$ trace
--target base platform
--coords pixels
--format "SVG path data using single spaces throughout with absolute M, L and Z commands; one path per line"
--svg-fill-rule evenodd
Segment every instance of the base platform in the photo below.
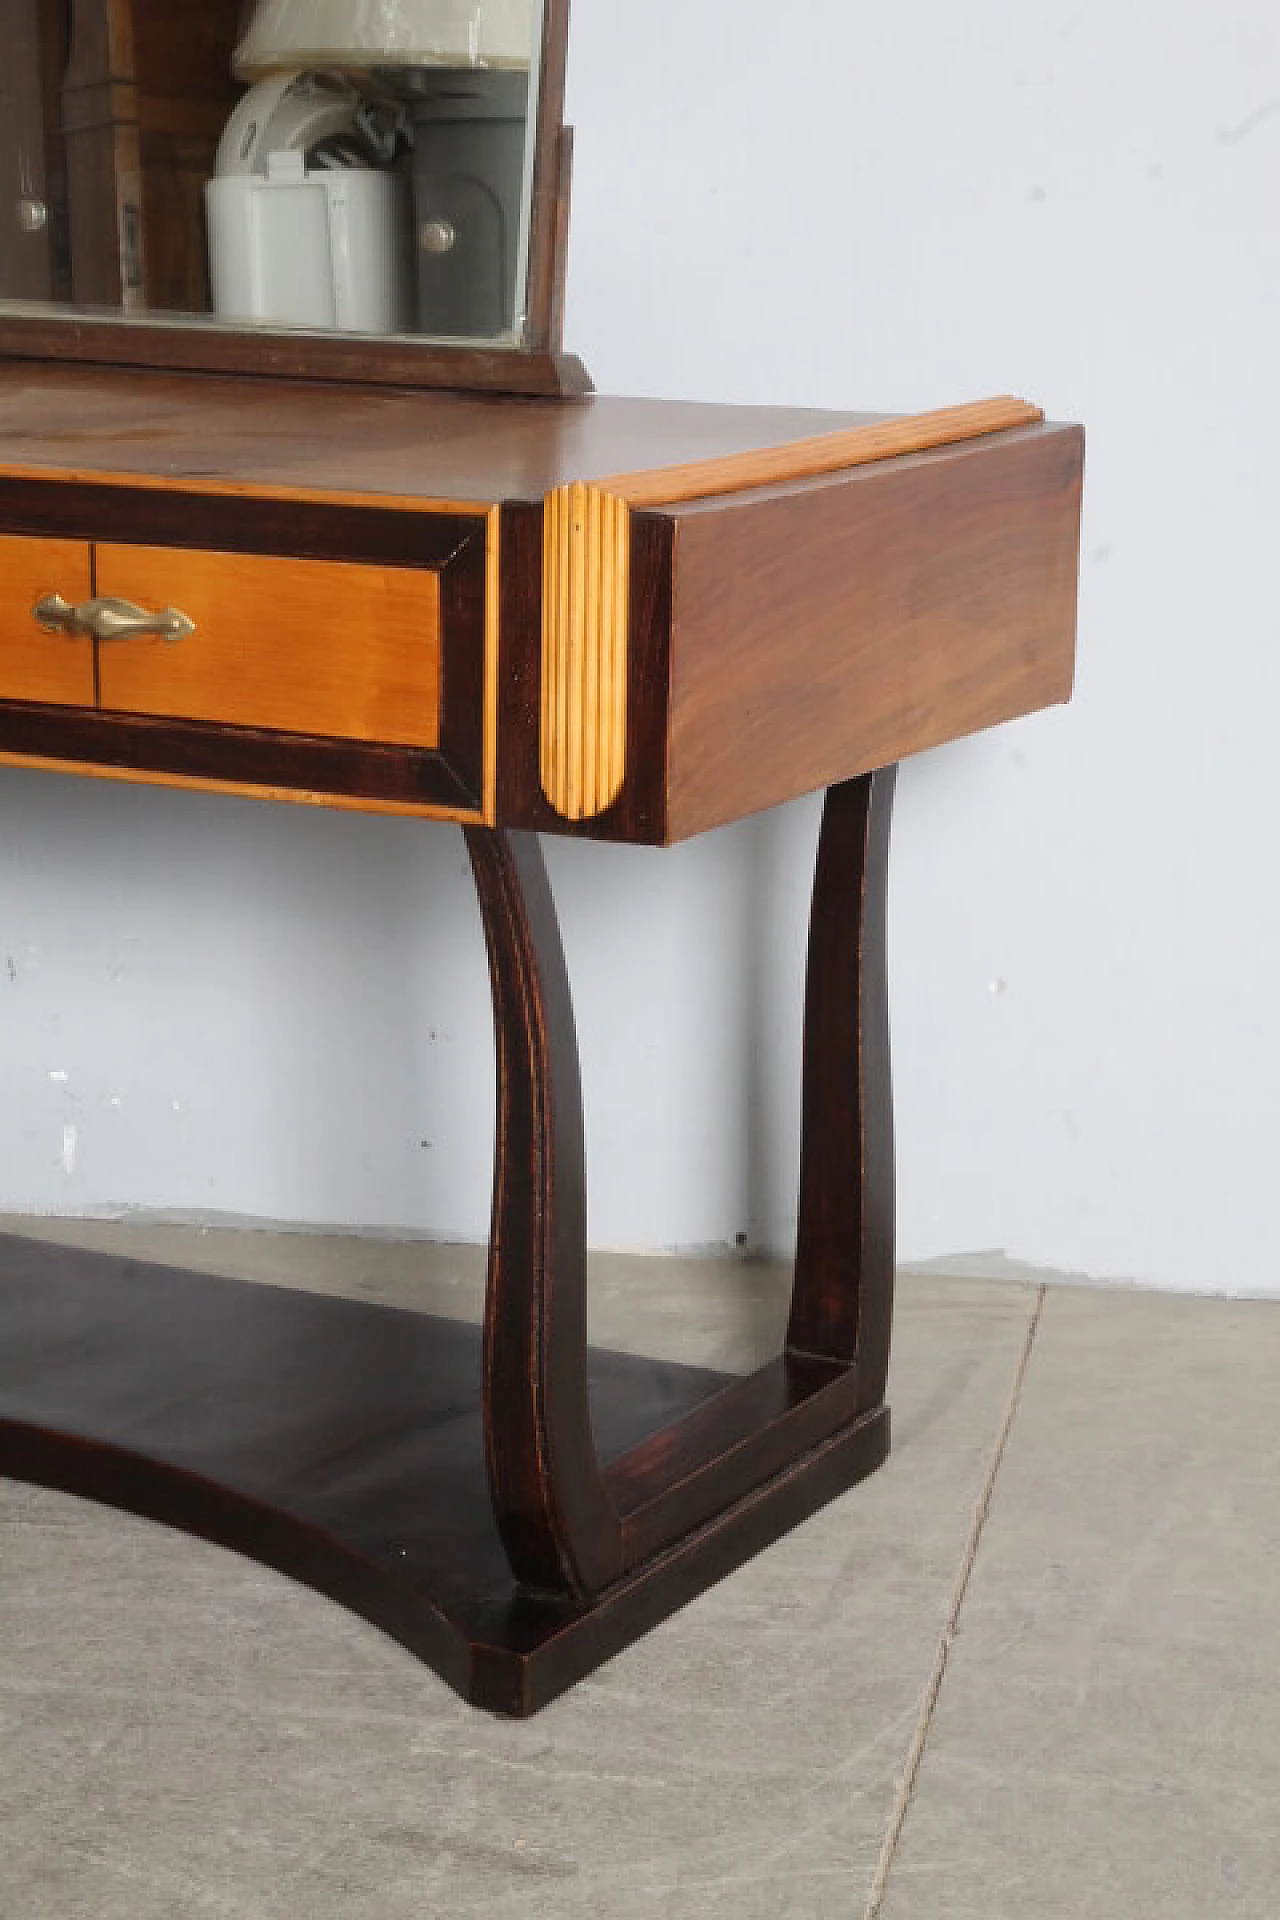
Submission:
M 514 1581 L 494 1522 L 482 1454 L 480 1329 L 399 1309 L 209 1276 L 0 1235 L 0 1473 L 116 1505 L 240 1551 L 336 1599 L 399 1641 L 473 1704 L 510 1716 L 530 1714 L 880 1464 L 888 1453 L 889 1416 L 883 1407 L 825 1441 L 585 1605 L 538 1597 Z M 592 1422 L 605 1466 L 656 1432 L 738 1384 L 729 1375 L 593 1349 L 589 1356 Z

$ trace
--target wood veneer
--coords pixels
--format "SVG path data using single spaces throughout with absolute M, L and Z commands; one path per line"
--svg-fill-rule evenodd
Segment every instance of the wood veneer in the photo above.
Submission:
M 0 701 L 48 702 L 73 707 L 92 707 L 95 697 L 94 643 L 87 637 L 43 633 L 33 622 L 32 609 L 41 598 L 60 589 L 69 599 L 86 600 L 92 591 L 90 546 L 85 540 L 47 540 L 0 534 Z
M 103 709 L 436 750 L 440 734 L 440 581 L 431 570 L 105 543 L 95 547 L 96 592 L 152 608 L 175 605 L 195 623 L 195 632 L 177 645 L 155 637 L 102 646 L 99 657 L 99 703 Z
M 500 516 L 485 617 L 496 623 L 495 652 L 446 658 L 444 717 L 483 712 L 484 698 L 450 701 L 459 673 L 488 674 L 497 722 L 462 752 L 484 760 L 492 818 L 512 826 L 663 844 L 1066 697 L 1071 687 L 1083 441 L 1078 429 L 1041 424 L 990 431 L 958 443 L 706 498 L 628 510 L 624 649 L 617 647 L 618 617 L 598 620 L 606 647 L 582 649 L 574 623 L 543 636 L 548 508 L 566 489 L 631 471 L 651 490 L 690 485 L 682 470 L 787 473 L 796 446 L 893 447 L 919 428 L 865 416 L 592 399 L 579 405 L 502 404 L 424 392 L 391 396 L 153 375 L 139 380 L 62 368 L 29 373 L 0 365 L 0 488 L 28 518 L 6 522 L 63 535 L 73 527 L 129 543 L 218 544 L 210 516 L 253 507 L 263 524 L 323 507 L 362 523 L 376 505 L 428 533 L 454 516 Z M 409 764 L 390 760 L 370 801 L 439 808 L 443 793 L 422 788 Z M 599 571 L 595 604 L 618 609 L 619 565 Z M 804 669 L 797 672 L 791 635 L 804 633 Z M 258 768 L 241 785 L 277 785 Z M 208 763 L 172 771 L 208 778 Z M 484 779 L 469 774 L 463 786 L 477 797 Z

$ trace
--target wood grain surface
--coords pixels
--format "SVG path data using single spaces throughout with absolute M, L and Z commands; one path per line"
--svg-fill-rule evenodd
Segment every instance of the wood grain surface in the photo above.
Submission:
M 462 779 L 465 807 L 503 825 L 663 844 L 1068 697 L 1072 680 L 1083 438 L 1077 429 L 1036 423 L 849 468 L 659 508 L 630 508 L 625 658 L 602 621 L 593 649 L 570 661 L 562 633 L 543 648 L 544 586 L 559 592 L 545 561 L 545 496 L 583 476 L 667 471 L 739 458 L 864 428 L 875 416 L 602 399 L 574 405 L 346 390 L 47 368 L 24 371 L 0 363 L 0 523 L 10 531 L 304 558 L 400 561 L 415 548 L 443 556 L 441 616 L 446 643 L 440 754 Z M 450 805 L 445 787 L 389 763 L 363 791 L 378 804 Z M 0 751 L 50 752 L 48 729 L 29 716 L 0 727 Z M 464 569 L 453 529 L 501 522 L 502 536 Z M 253 786 L 294 785 L 256 751 L 231 777 Z M 175 758 L 173 773 L 202 780 L 212 772 L 204 743 L 195 763 Z M 558 812 L 546 791 L 565 805 L 604 807 L 581 821 Z M 130 735 L 125 764 L 137 764 L 142 738 Z M 66 757 L 91 759 L 86 735 Z M 362 528 L 386 527 L 369 546 Z M 316 785 L 299 762 L 297 785 Z
M 923 413 L 889 418 L 756 451 L 640 473 L 615 475 L 595 483 L 601 492 L 613 495 L 635 508 L 655 508 L 832 474 L 858 466 L 1041 423 L 1043 410 L 1017 397 L 1005 396 Z
M 738 407 L 600 397 L 574 404 L 489 400 L 467 395 L 346 388 L 327 390 L 288 380 L 222 378 L 0 361 L 0 471 L 54 474 L 110 487 L 127 481 L 163 489 L 256 496 L 375 500 L 418 508 L 441 503 L 540 502 L 556 486 L 628 468 L 638 470 L 744 453 L 865 422 L 876 416 L 792 408 Z M 270 344 L 261 342 L 262 373 L 272 372 Z
M 196 633 L 176 644 L 153 638 L 114 642 L 100 647 L 100 696 L 103 709 L 434 749 L 440 733 L 440 588 L 436 574 L 423 570 L 193 550 L 104 544 L 96 548 L 97 591 L 153 610 L 174 605 L 195 622 Z
M 1043 427 L 861 468 L 837 477 L 677 510 L 666 838 L 678 839 L 1069 697 L 1073 679 L 1083 440 L 1078 430 Z
M 551 491 L 544 502 L 541 754 L 542 790 L 557 812 L 573 822 L 595 817 L 609 809 L 624 784 L 629 640 L 631 517 L 637 511 L 779 487 L 1042 423 L 1042 411 L 1016 398 L 999 399 L 868 424 L 765 449 L 591 483 L 575 482 Z
M 69 707 L 94 704 L 94 648 L 90 638 L 45 632 L 35 621 L 32 611 L 37 601 L 59 591 L 72 603 L 89 597 L 91 590 L 90 546 L 86 541 L 30 539 L 19 536 L 0 536 L 0 700 L 58 703 Z
M 493 816 L 496 699 L 497 513 L 417 513 L 304 501 L 197 495 L 174 489 L 86 486 L 42 476 L 17 479 L 0 471 L 0 524 L 39 543 L 78 540 L 84 549 L 138 548 L 155 569 L 156 606 L 172 601 L 173 556 L 218 554 L 261 563 L 271 577 L 300 563 L 407 578 L 419 595 L 437 596 L 439 660 L 438 743 L 434 748 L 196 718 L 191 715 L 96 709 L 89 700 L 65 708 L 0 698 L 0 756 L 116 778 L 172 779 L 174 785 L 224 786 L 256 795 L 289 797 L 472 821 Z M 287 671 L 303 679 L 312 643 L 305 630 Z M 318 659 L 339 642 L 341 625 L 315 648 Z M 271 652 L 261 635 L 245 671 Z M 139 642 L 100 648 L 100 658 L 122 653 Z M 304 713 L 312 691 L 305 686 L 292 712 Z M 271 607 L 256 604 L 247 610 L 261 624 Z M 341 611 L 326 599 L 321 609 L 326 620 Z M 141 572 L 131 571 L 128 585 L 141 587 Z M 342 669 L 360 675 L 364 668 L 355 660 Z M 421 624 L 421 598 L 409 610 Z M 421 665 L 409 666 L 416 689 Z M 104 584 L 125 585 L 104 572 Z M 232 673 L 229 698 L 238 698 Z
M 571 820 L 589 819 L 605 811 L 616 798 L 625 780 L 630 587 L 630 513 L 624 502 L 595 488 L 576 483 L 548 494 L 544 510 L 540 766 L 543 791 L 558 813 Z

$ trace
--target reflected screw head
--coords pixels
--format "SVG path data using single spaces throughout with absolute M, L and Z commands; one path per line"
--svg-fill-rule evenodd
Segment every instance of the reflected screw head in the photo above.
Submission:
M 456 230 L 449 220 L 437 216 L 424 222 L 420 231 L 420 243 L 423 251 L 435 255 L 443 255 L 449 253 L 454 248 L 457 238 Z

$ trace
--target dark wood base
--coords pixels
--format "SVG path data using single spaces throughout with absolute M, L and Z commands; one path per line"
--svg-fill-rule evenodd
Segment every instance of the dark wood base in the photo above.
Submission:
M 98 1498 L 240 1549 L 339 1600 L 411 1648 L 472 1703 L 512 1715 L 529 1714 L 880 1463 L 889 1449 L 885 1397 L 893 1292 L 893 1160 L 884 946 L 885 876 L 893 774 L 890 769 L 829 791 L 816 863 L 806 994 L 800 1200 L 794 1287 L 785 1345 L 775 1359 L 744 1379 L 587 1349 L 585 1161 L 577 1045 L 558 922 L 536 836 L 472 828 L 466 834 L 486 938 L 495 1012 L 498 1121 L 484 1329 L 383 1307 L 159 1269 L 14 1238 L 0 1239 L 0 1471 Z
M 529 1715 L 882 1462 L 888 1450 L 888 1413 L 882 1408 L 850 1422 L 587 1602 L 535 1594 L 515 1581 L 495 1522 L 485 1466 L 481 1416 L 481 1336 L 478 1327 L 385 1307 L 207 1276 L 0 1236 L 0 1472 L 128 1509 L 246 1553 L 340 1601 L 402 1643 L 472 1703 L 506 1715 Z M 593 1426 L 605 1471 L 658 1430 L 743 1388 L 727 1375 L 593 1350 L 588 1361 Z

